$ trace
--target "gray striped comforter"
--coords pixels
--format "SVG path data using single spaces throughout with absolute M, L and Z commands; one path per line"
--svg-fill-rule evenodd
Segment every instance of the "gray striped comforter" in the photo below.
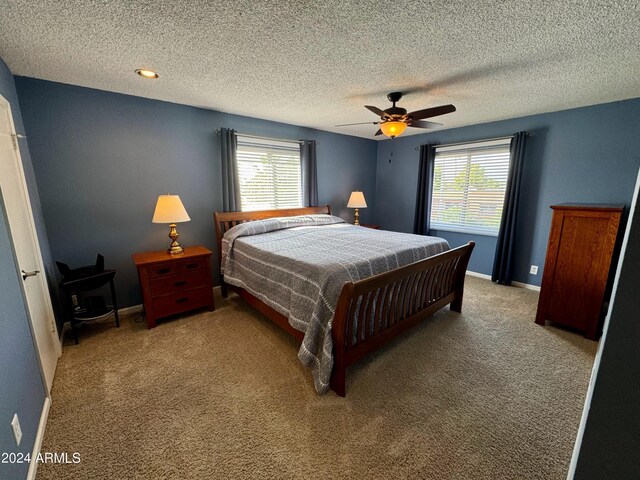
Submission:
M 321 394 L 328 390 L 331 371 L 333 366 L 331 324 L 339 295 L 345 283 L 362 279 L 435 255 L 450 248 L 445 239 L 370 229 L 352 225 L 337 217 L 326 215 L 309 215 L 294 217 L 282 217 L 239 224 L 226 232 L 222 241 L 222 270 L 225 282 L 245 289 L 253 295 L 288 318 L 291 326 L 305 334 L 298 355 L 300 361 L 312 370 L 316 390 Z

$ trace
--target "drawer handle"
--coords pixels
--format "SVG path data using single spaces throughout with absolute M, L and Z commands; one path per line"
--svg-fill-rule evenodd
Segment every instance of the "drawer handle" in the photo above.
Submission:
M 165 274 L 170 272 L 171 270 L 168 268 L 164 268 L 156 270 L 156 273 L 161 274 Z
M 176 302 L 177 303 L 184 303 L 188 301 L 188 297 L 182 297 L 184 298 L 177 299 Z
M 184 281 L 180 281 L 174 282 L 174 286 L 176 286 L 176 287 L 185 285 L 189 282 L 182 280 Z
M 186 267 L 188 269 L 193 269 L 198 267 L 200 265 L 198 264 L 187 264 Z

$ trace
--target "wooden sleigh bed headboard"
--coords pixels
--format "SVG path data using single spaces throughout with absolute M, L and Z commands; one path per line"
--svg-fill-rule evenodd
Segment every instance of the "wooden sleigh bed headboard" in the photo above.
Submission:
M 340 396 L 345 396 L 345 379 L 347 367 L 386 344 L 402 333 L 447 305 L 454 311 L 461 312 L 466 270 L 475 242 L 468 244 L 390 271 L 344 285 L 337 303 L 332 326 L 334 365 L 331 377 L 331 388 Z M 275 217 L 311 214 L 331 214 L 330 206 L 246 212 L 215 212 L 214 216 L 219 256 L 220 261 L 222 237 L 227 230 L 240 223 Z M 301 339 L 304 334 L 289 325 L 288 319 L 242 288 L 227 286 L 222 278 L 222 294 L 226 297 L 228 288 L 234 290 L 249 303 L 295 337 Z

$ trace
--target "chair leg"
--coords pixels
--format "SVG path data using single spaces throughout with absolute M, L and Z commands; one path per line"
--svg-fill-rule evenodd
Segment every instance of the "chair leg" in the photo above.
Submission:
M 119 318 L 117 301 L 116 296 L 115 288 L 113 280 L 112 280 L 108 283 L 110 283 L 110 288 L 115 319 L 116 323 L 116 327 L 120 328 L 120 323 Z
M 221 283 L 221 293 L 222 297 L 226 299 L 228 296 L 228 288 L 227 284 L 223 281 Z
M 72 331 L 74 338 L 75 345 L 78 345 L 79 343 L 79 338 L 77 330 L 76 323 L 73 319 L 71 322 Z
M 75 315 L 75 311 L 73 303 L 72 296 L 70 296 L 69 299 L 69 321 L 71 326 L 72 332 L 74 339 L 75 344 L 77 345 L 79 344 L 79 340 L 75 319 L 74 321 Z

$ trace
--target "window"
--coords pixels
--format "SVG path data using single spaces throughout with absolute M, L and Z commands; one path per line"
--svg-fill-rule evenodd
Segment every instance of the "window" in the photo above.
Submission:
M 249 137 L 237 136 L 237 160 L 240 186 L 241 206 L 242 211 L 301 207 L 303 202 L 301 175 L 300 146 L 298 142 L 259 140 Z
M 455 231 L 466 233 L 476 233 L 497 236 L 500 224 L 509 167 L 509 140 L 495 140 L 461 145 L 436 148 L 434 170 L 431 218 L 431 228 L 435 230 Z

